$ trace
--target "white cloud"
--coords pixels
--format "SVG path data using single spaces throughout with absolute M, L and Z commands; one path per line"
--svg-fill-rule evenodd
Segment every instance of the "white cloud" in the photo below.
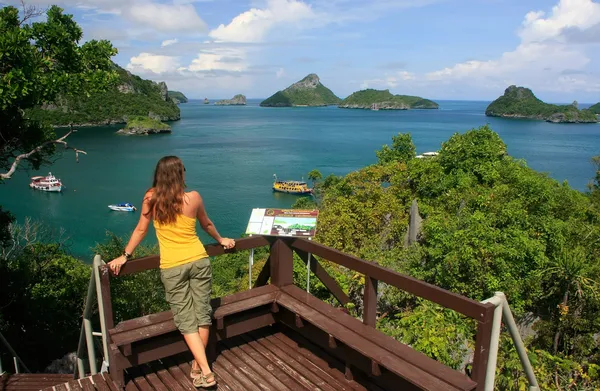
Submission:
M 187 68 L 190 71 L 198 72 L 201 71 L 220 71 L 240 72 L 245 70 L 248 68 L 247 59 L 247 51 L 241 48 L 221 47 L 217 47 L 217 48 L 206 50 L 198 54 L 197 58 L 195 58 Z
M 176 39 L 171 39 L 165 40 L 161 43 L 161 47 L 165 47 L 176 43 L 178 42 L 178 39 L 174 38 Z
M 590 62 L 587 52 L 592 49 L 583 43 L 577 44 L 566 38 L 574 31 L 585 33 L 600 26 L 600 5 L 590 0 L 560 0 L 547 17 L 543 11 L 532 11 L 527 14 L 518 33 L 522 41 L 515 50 L 503 53 L 499 58 L 486 61 L 472 60 L 426 74 L 425 80 L 448 83 L 458 81 L 480 88 L 499 89 L 511 84 L 525 85 L 534 89 L 550 91 L 573 91 L 577 89 L 588 91 L 598 91 L 600 75 L 582 72 Z M 567 78 L 561 73 L 568 69 L 571 73 Z
M 364 89 L 371 87 L 376 87 L 395 88 L 404 81 L 408 81 L 415 80 L 416 76 L 414 73 L 406 71 L 400 71 L 395 73 L 389 74 L 386 73 L 385 78 L 365 80 L 361 85 L 361 88 Z
M 308 20 L 315 18 L 315 14 L 311 6 L 301 1 L 295 0 L 268 0 L 265 9 L 253 8 L 236 16 L 228 25 L 222 24 L 208 34 L 213 38 L 220 41 L 235 42 L 262 42 L 274 27 L 282 25 L 290 26 Z
M 197 14 L 194 6 L 190 4 L 175 5 L 154 3 L 135 3 L 129 7 L 126 11 L 128 17 L 139 24 L 164 32 L 185 31 L 200 33 L 207 31 L 207 25 Z
M 129 64 L 127 65 L 127 69 L 138 72 L 149 71 L 158 74 L 177 70 L 180 66 L 179 61 L 177 57 L 168 56 L 151 54 L 152 53 L 141 53 L 137 56 L 131 57 Z
M 284 75 L 285 77 L 285 72 L 284 68 L 279 68 L 276 73 L 276 76 L 278 79 L 283 77 Z

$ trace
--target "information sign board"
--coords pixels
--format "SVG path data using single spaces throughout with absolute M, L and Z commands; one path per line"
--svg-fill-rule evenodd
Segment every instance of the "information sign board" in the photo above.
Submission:
M 319 211 L 317 210 L 276 209 L 272 208 L 256 208 L 252 210 L 249 222 L 247 227 L 246 234 L 255 235 L 281 236 L 302 237 L 314 237 L 316 233 L 317 218 Z

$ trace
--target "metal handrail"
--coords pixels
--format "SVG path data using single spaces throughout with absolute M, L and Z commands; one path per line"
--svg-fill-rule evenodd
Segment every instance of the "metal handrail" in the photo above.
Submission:
M 93 336 L 101 336 L 103 348 L 103 364 L 101 368 L 101 372 L 106 371 L 109 364 L 109 360 L 107 339 L 107 332 L 104 317 L 104 309 L 101 294 L 100 277 L 98 272 L 98 268 L 105 264 L 99 255 L 96 255 L 93 260 L 92 269 L 84 310 L 77 353 L 77 364 L 74 374 L 74 378 L 85 378 L 84 351 L 87 347 L 87 357 L 91 376 L 98 373 Z M 97 304 L 99 313 L 100 320 L 101 332 L 94 332 L 92 327 L 91 316 L 92 318 L 94 304 Z
M 529 391 L 538 391 L 540 390 L 530 361 L 507 300 L 504 292 L 496 292 L 493 297 L 482 301 L 482 303 L 490 303 L 495 306 L 489 355 L 486 371 L 484 391 L 493 391 L 495 384 L 495 375 L 497 364 L 497 359 L 502 319 L 504 321 L 515 346 L 522 366 L 525 372 L 529 385 Z
M 18 363 L 19 361 L 27 373 L 31 373 L 31 372 L 20 357 L 17 354 L 12 347 L 8 342 L 1 332 L 0 333 L 0 341 L 9 351 L 12 354 L 13 358 L 13 362 L 15 370 L 15 373 L 20 373 Z M 4 373 L 3 372 L 1 362 L 0 363 L 0 374 Z

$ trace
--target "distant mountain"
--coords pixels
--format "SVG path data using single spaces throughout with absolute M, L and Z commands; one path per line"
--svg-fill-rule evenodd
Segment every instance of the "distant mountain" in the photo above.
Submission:
M 319 77 L 315 74 L 310 74 L 284 90 L 279 91 L 267 99 L 261 102 L 260 106 L 267 107 L 282 107 L 305 106 L 319 106 L 336 105 L 340 103 L 341 99 L 336 96 L 333 92 L 321 83 Z
M 339 108 L 356 109 L 387 110 L 429 109 L 437 109 L 440 107 L 437 103 L 430 100 L 415 96 L 401 95 L 394 95 L 388 90 L 383 90 L 367 89 L 361 91 L 355 92 L 345 99 L 339 104 Z
M 549 122 L 560 123 L 591 123 L 598 122 L 596 115 L 590 110 L 579 110 L 576 103 L 569 105 L 560 105 L 548 104 L 538 99 L 530 89 L 523 87 L 519 87 L 512 85 L 506 89 L 504 95 L 492 102 L 487 108 L 485 114 L 488 116 L 508 118 L 518 118 L 544 120 Z
M 221 100 L 216 102 L 215 105 L 227 106 L 230 105 L 246 105 L 246 98 L 245 96 L 241 94 L 237 94 L 231 99 L 225 100 Z
M 600 115 L 600 103 L 596 103 L 596 104 L 590 107 L 589 110 L 594 113 L 598 115 Z
M 28 117 L 32 119 L 47 122 L 55 126 L 59 126 L 71 124 L 89 126 L 126 123 L 129 116 L 143 116 L 162 121 L 180 120 L 180 109 L 168 96 L 167 86 L 164 82 L 156 83 L 149 80 L 145 80 L 114 64 L 115 69 L 121 78 L 115 87 L 104 93 L 94 94 L 89 97 L 79 96 L 75 98 L 61 99 L 55 102 L 48 102 L 40 107 L 27 112 Z
M 188 98 L 182 93 L 178 91 L 173 91 L 169 90 L 168 93 L 168 97 L 176 104 L 182 103 L 186 103 L 188 102 Z

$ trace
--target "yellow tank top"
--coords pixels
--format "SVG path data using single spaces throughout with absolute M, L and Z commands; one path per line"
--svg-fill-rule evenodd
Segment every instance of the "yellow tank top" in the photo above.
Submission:
M 156 221 L 153 222 L 159 244 L 160 252 L 160 268 L 165 269 L 181 265 L 207 257 L 208 255 L 196 232 L 196 219 L 188 217 L 179 213 L 175 222 L 168 224 L 161 224 Z

